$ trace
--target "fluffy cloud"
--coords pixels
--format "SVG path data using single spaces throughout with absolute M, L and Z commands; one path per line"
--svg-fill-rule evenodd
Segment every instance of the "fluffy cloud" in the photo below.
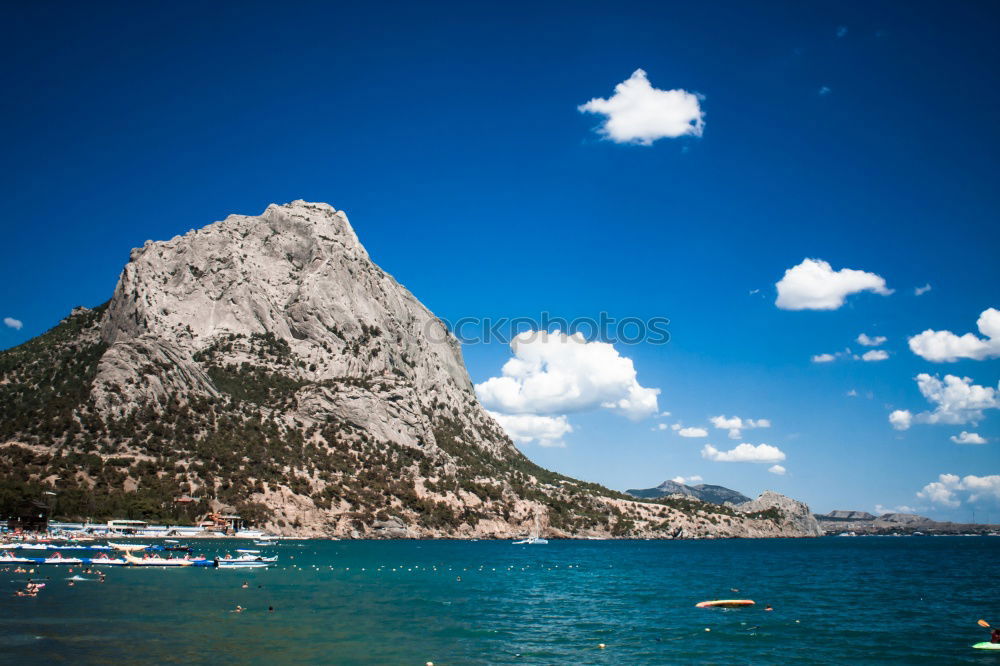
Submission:
M 917 287 L 914 289 L 914 293 L 916 296 L 920 296 L 928 292 L 933 288 L 928 283 L 921 287 Z
M 498 422 L 512 440 L 518 443 L 529 443 L 537 441 L 540 446 L 549 447 L 558 447 L 565 446 L 561 439 L 567 434 L 573 431 L 565 415 L 555 417 L 526 414 L 509 415 L 490 411 L 490 415 Z
M 940 474 L 938 482 L 932 482 L 924 486 L 922 490 L 916 495 L 933 503 L 951 507 L 956 507 L 960 505 L 960 501 L 956 497 L 954 490 L 960 482 L 959 476 L 950 474 Z
M 1000 389 L 972 384 L 972 378 L 947 375 L 942 379 L 922 372 L 916 378 L 918 388 L 923 396 L 936 407 L 932 410 L 914 414 L 906 410 L 896 410 L 889 415 L 889 420 L 893 427 L 899 430 L 906 430 L 913 422 L 929 424 L 955 424 L 976 423 L 984 418 L 983 410 L 1000 408 Z
M 697 427 L 685 427 L 677 429 L 677 434 L 682 437 L 691 438 L 703 438 L 708 436 L 708 432 L 706 429 Z
M 946 375 L 943 381 L 936 377 L 922 372 L 916 379 L 920 392 L 937 407 L 932 411 L 919 414 L 914 418 L 919 422 L 930 423 L 961 424 L 980 421 L 984 418 L 983 410 L 1000 408 L 1000 394 L 997 389 L 973 384 L 971 378 Z
M 969 475 L 962 478 L 953 474 L 941 474 L 938 481 L 927 484 L 916 495 L 937 504 L 953 508 L 958 507 L 962 502 L 957 492 L 962 491 L 967 492 L 967 501 L 976 502 L 982 499 L 1000 499 L 1000 475 L 979 476 Z
M 884 350 L 869 350 L 862 355 L 861 359 L 866 362 L 882 361 L 889 358 L 889 353 Z
M 887 338 L 884 336 L 873 336 L 871 337 L 864 333 L 861 333 L 857 338 L 857 342 L 864 346 L 879 346 L 886 342 Z
M 960 336 L 948 331 L 936 331 L 929 329 L 909 339 L 910 349 L 919 356 L 927 360 L 936 362 L 953 361 L 963 358 L 981 360 L 1000 356 L 1000 310 L 989 308 L 981 313 L 977 321 L 978 330 L 986 338 L 980 338 L 970 332 Z
M 895 410 L 889 414 L 888 420 L 893 428 L 897 430 L 906 430 L 910 428 L 912 424 L 913 416 L 909 410 Z
M 682 484 L 697 483 L 703 480 L 701 476 L 696 475 L 688 477 L 678 476 L 671 479 L 673 482 Z
M 742 443 L 728 451 L 720 451 L 710 444 L 704 446 L 701 453 L 702 457 L 717 462 L 777 463 L 785 460 L 786 456 L 779 448 L 765 444 L 755 446 L 747 443 Z
M 608 99 L 595 98 L 577 108 L 580 112 L 601 114 L 607 117 L 598 131 L 614 142 L 648 145 L 661 138 L 674 138 L 686 135 L 701 136 L 704 125 L 704 114 L 700 107 L 700 96 L 684 90 L 661 90 L 652 87 L 644 70 L 638 68 L 630 78 L 615 86 L 615 94 Z
M 824 363 L 833 362 L 837 357 L 836 355 L 828 353 L 821 353 L 823 354 L 818 354 L 811 357 L 811 361 L 815 363 Z
M 781 465 L 776 464 L 768 468 L 768 472 L 777 475 L 786 475 L 786 468 Z
M 10 317 L 5 317 L 3 320 L 4 325 L 10 328 L 17 330 L 21 330 L 23 326 L 23 322 L 17 319 Z
M 771 422 L 767 419 L 743 419 L 736 416 L 732 417 L 720 416 L 711 417 L 710 421 L 716 429 L 721 429 L 728 430 L 728 436 L 732 439 L 740 439 L 742 436 L 742 430 L 746 429 L 763 428 L 767 428 L 771 427 Z
M 789 310 L 835 310 L 842 306 L 848 295 L 864 291 L 870 291 L 883 295 L 890 295 L 894 291 L 887 288 L 885 280 L 877 274 L 845 268 L 835 272 L 827 261 L 806 258 L 798 265 L 787 269 L 783 277 L 776 285 L 778 295 L 775 303 L 778 308 Z
M 502 368 L 502 376 L 491 378 L 475 387 L 479 399 L 488 407 L 507 414 L 553 414 L 584 411 L 602 407 L 621 413 L 633 419 L 637 419 L 657 414 L 659 389 L 641 387 L 636 379 L 636 373 L 631 359 L 620 356 L 610 343 L 588 342 L 579 334 L 548 333 L 544 332 L 523 332 L 510 344 L 514 355 Z
M 907 505 L 899 505 L 894 508 L 890 508 L 877 503 L 875 507 L 875 513 L 880 516 L 889 513 L 917 513 L 916 509 Z
M 963 430 L 959 435 L 954 435 L 950 437 L 951 441 L 958 444 L 979 445 L 988 443 L 986 442 L 988 441 L 977 433 L 971 433 Z

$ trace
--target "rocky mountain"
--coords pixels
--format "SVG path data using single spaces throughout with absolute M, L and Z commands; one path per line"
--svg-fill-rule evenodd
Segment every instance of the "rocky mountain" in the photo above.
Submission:
M 822 517 L 831 520 L 873 520 L 877 517 L 867 512 L 859 511 L 848 511 L 834 510 Z
M 185 522 L 208 510 L 235 509 L 258 526 L 283 534 L 383 537 L 510 537 L 539 529 L 548 536 L 729 537 L 810 535 L 784 503 L 765 497 L 749 510 L 714 505 L 689 497 L 643 501 L 542 469 L 523 456 L 477 401 L 455 337 L 411 293 L 371 261 L 344 214 L 328 205 L 297 201 L 254 216 L 234 215 L 187 234 L 132 250 L 110 302 L 92 309 L 78 308 L 49 332 L 0 354 L 0 511 L 22 498 L 54 491 L 53 513 L 66 518 L 126 517 Z
M 812 536 L 822 536 L 824 533 L 820 526 L 807 505 L 769 490 L 763 493 L 756 499 L 739 505 L 738 510 L 749 513 L 754 513 L 767 510 L 776 510 L 782 514 L 790 524 L 803 533 Z
M 750 498 L 738 492 L 718 485 L 700 484 L 692 486 L 676 482 L 672 480 L 668 480 L 654 488 L 646 489 L 635 489 L 625 490 L 626 494 L 643 499 L 655 499 L 673 495 L 682 495 L 696 498 L 702 501 L 715 504 L 739 504 L 750 501 Z
M 825 534 L 853 533 L 858 534 L 910 534 L 916 533 L 937 534 L 958 534 L 993 533 L 998 531 L 997 525 L 941 522 L 916 514 L 908 513 L 886 513 L 879 516 L 860 511 L 832 511 L 827 514 L 817 514 L 815 517 Z

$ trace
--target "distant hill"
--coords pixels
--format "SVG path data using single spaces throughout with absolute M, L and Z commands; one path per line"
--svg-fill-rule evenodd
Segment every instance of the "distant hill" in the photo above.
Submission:
M 867 512 L 861 511 L 850 511 L 836 510 L 822 516 L 824 518 L 830 520 L 875 520 L 876 516 Z M 816 517 L 820 517 L 819 513 Z
M 625 492 L 635 497 L 643 499 L 656 499 L 673 494 L 678 494 L 692 497 L 707 502 L 720 505 L 729 502 L 733 504 L 741 504 L 750 501 L 750 498 L 737 491 L 716 485 L 702 484 L 692 486 L 668 480 L 654 488 L 644 489 L 630 489 Z
M 887 534 L 972 534 L 997 532 L 997 525 L 938 522 L 926 517 L 910 513 L 888 513 L 878 516 L 862 511 L 849 511 L 840 510 L 822 514 L 816 514 L 815 517 L 823 531 L 827 534 L 853 533 L 858 535 Z

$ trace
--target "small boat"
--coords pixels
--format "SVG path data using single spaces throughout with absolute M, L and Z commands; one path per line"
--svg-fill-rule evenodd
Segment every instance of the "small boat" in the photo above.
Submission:
M 513 545 L 544 545 L 548 544 L 548 540 L 541 538 L 537 536 L 533 536 L 522 540 L 513 542 Z
M 278 556 L 267 557 L 263 557 L 248 554 L 233 558 L 215 558 L 216 567 L 225 568 L 258 568 L 267 567 L 277 562 Z
M 103 556 L 104 557 L 90 558 L 83 558 L 83 564 L 93 566 L 124 566 L 129 563 L 124 559 L 119 559 Z
M 1000 650 L 1000 643 L 981 642 L 971 646 L 975 649 L 996 650 Z
M 138 558 L 127 552 L 124 557 L 130 566 L 149 566 L 172 567 L 192 566 L 199 562 L 199 560 L 186 559 L 182 558 L 165 558 L 155 557 Z M 202 560 L 206 562 L 209 560 Z
M 11 554 L 6 554 L 0 557 L 0 564 L 35 564 L 35 558 L 18 557 Z
M 151 547 L 147 544 L 124 544 L 108 542 L 108 546 L 114 549 L 129 552 L 137 550 L 145 550 Z
M 728 608 L 737 608 L 755 605 L 754 600 L 711 600 L 709 601 L 703 601 L 696 604 L 696 607 L 701 608 L 711 608 L 715 607 Z
M 253 554 L 259 554 L 260 552 L 259 550 L 245 549 L 236 549 L 236 552 L 240 553 Z

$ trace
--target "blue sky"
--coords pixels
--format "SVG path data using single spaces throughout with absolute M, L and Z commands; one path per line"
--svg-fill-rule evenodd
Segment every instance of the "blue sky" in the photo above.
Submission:
M 0 314 L 22 324 L 0 327 L 0 346 L 9 347 L 47 330 L 77 304 L 95 305 L 109 298 L 130 248 L 205 225 L 230 213 L 259 214 L 270 201 L 321 200 L 346 210 L 372 257 L 441 317 L 597 316 L 670 318 L 670 344 L 617 346 L 670 417 L 631 419 L 598 406 L 564 414 L 573 428 L 556 448 L 523 442 L 521 449 L 544 466 L 622 489 L 693 475 L 752 494 L 769 487 L 807 501 L 817 510 L 910 507 L 943 519 L 1000 518 L 994 475 L 1000 474 L 1000 410 L 988 406 L 972 423 L 922 423 L 934 406 L 919 391 L 917 375 L 969 377 L 974 385 L 997 390 L 1000 359 L 933 361 L 911 352 L 906 340 L 927 329 L 976 334 L 980 313 L 1000 306 L 998 151 L 996 8 L 980 3 L 901 3 L 629 4 L 385 4 L 369 7 L 306 4 L 280 9 L 263 4 L 77 7 L 39 2 L 7 10 L 3 83 L 4 262 L 0 262 Z M 595 131 L 606 118 L 577 108 L 595 98 L 607 98 L 640 67 L 654 88 L 698 94 L 702 136 L 663 137 L 647 145 L 617 142 Z M 789 310 L 775 307 L 775 283 L 807 257 L 880 276 L 893 294 L 851 293 L 837 310 Z M 717 462 L 703 456 L 706 443 L 726 452 L 741 443 L 779 447 L 785 475 L 768 473 L 769 463 Z M 512 351 L 495 344 L 466 346 L 464 353 L 475 383 L 497 377 Z M 860 333 L 886 337 L 887 361 L 810 361 L 821 353 L 869 351 L 855 340 Z M 721 415 L 770 421 L 734 440 L 707 419 Z M 710 430 L 707 438 L 682 438 L 669 428 L 675 423 Z M 911 428 L 894 430 L 887 417 L 897 409 L 911 412 Z M 962 430 L 983 437 L 987 444 L 954 444 Z

